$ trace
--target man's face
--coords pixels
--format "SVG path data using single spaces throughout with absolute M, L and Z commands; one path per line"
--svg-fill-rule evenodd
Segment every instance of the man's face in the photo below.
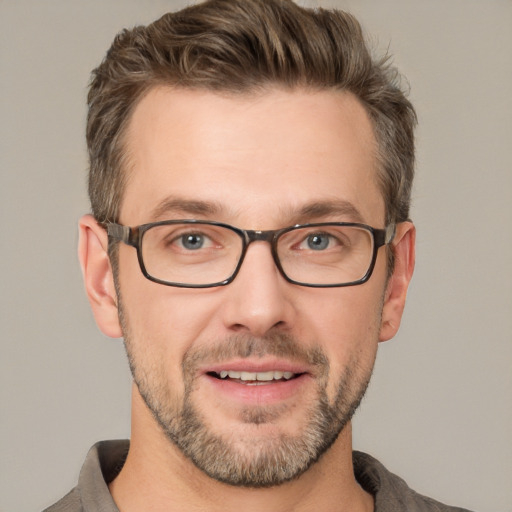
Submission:
M 343 288 L 308 288 L 289 283 L 278 273 L 267 242 L 251 243 L 237 278 L 227 286 L 203 289 L 173 288 L 149 281 L 141 273 L 134 248 L 120 245 L 118 284 L 123 332 L 137 389 L 168 438 L 210 476 L 235 485 L 262 486 L 275 485 L 301 474 L 334 442 L 363 395 L 373 367 L 379 335 L 386 284 L 386 250 L 380 249 L 374 273 L 366 284 Z M 384 204 L 376 182 L 375 142 L 369 120 L 360 104 L 348 93 L 273 90 L 258 96 L 220 96 L 212 93 L 159 88 L 150 92 L 137 106 L 127 132 L 126 145 L 130 166 L 119 222 L 131 226 L 167 219 L 197 219 L 218 221 L 246 229 L 265 230 L 311 222 L 340 221 L 362 222 L 378 228 L 384 228 Z M 261 373 L 272 379 L 256 385 L 253 376 L 235 372 Z M 233 372 L 221 379 L 221 372 Z

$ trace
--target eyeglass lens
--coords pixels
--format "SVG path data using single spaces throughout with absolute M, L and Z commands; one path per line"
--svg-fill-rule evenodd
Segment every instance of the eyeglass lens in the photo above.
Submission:
M 184 223 L 152 226 L 144 234 L 142 240 L 142 259 L 147 273 L 154 278 L 171 283 L 187 285 L 205 285 L 218 283 L 230 278 L 237 268 L 244 250 L 244 240 L 242 234 L 224 226 L 196 223 Z M 370 231 L 361 227 L 352 226 L 322 225 L 324 226 L 292 228 L 281 233 L 276 244 L 277 256 L 283 271 L 288 278 L 299 283 L 325 285 L 350 283 L 362 279 L 370 267 L 373 255 L 373 237 Z

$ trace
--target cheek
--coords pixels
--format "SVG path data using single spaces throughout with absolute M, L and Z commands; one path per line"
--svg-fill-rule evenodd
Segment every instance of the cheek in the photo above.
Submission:
M 321 337 L 322 344 L 330 345 L 329 339 L 334 343 L 338 340 L 350 345 L 350 340 L 364 340 L 372 333 L 379 324 L 382 307 L 383 285 L 381 289 L 372 289 L 369 282 L 358 286 L 334 289 L 323 289 L 311 296 L 307 302 L 303 300 L 300 306 L 300 323 L 306 331 L 310 327 L 316 332 L 310 333 Z
M 179 292 L 167 294 L 167 287 L 154 283 L 156 289 L 151 289 L 153 284 L 148 281 L 149 287 L 145 284 L 136 291 L 132 287 L 131 292 L 121 287 L 123 313 L 125 318 L 123 328 L 126 339 L 126 346 L 136 381 L 141 387 L 154 396 L 155 390 L 161 390 L 160 402 L 177 403 L 184 392 L 184 379 L 182 368 L 184 357 L 188 349 L 195 344 L 204 329 L 201 319 L 205 317 L 198 308 L 187 296 L 181 297 Z
M 355 371 L 367 374 L 372 369 L 378 344 L 378 339 L 382 306 L 382 291 L 376 287 L 369 286 L 370 282 L 364 285 L 334 290 L 322 290 L 323 294 L 318 296 L 302 316 L 302 325 L 304 325 L 304 337 L 320 345 L 329 359 L 331 376 L 338 376 L 345 373 L 349 366 Z M 330 386 L 336 386 L 335 379 L 331 379 Z
M 205 330 L 211 338 L 211 324 L 216 312 L 216 303 L 210 290 L 196 290 L 164 286 L 150 281 L 144 277 L 135 258 L 130 259 L 126 258 L 122 265 L 119 280 L 125 323 L 133 343 L 139 346 L 144 346 L 165 359 L 171 358 L 181 364 L 181 356 L 199 339 L 205 336 Z

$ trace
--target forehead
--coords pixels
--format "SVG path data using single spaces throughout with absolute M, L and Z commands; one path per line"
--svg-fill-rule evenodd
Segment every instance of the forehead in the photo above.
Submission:
M 220 220 L 251 228 L 264 229 L 282 225 L 286 216 L 293 216 L 294 211 L 304 211 L 310 204 L 341 203 L 350 206 L 344 210 L 360 214 L 358 220 L 376 224 L 384 214 L 384 204 L 377 185 L 376 168 L 376 145 L 371 124 L 365 110 L 354 96 L 346 92 L 296 90 L 290 91 L 272 89 L 257 95 L 223 95 L 204 91 L 161 88 L 152 89 L 136 107 L 127 130 L 125 143 L 129 164 L 127 183 L 121 207 L 121 221 L 132 225 L 174 216 L 177 205 L 186 203 L 200 205 L 196 210 L 199 216 L 215 215 Z M 201 210 L 200 204 L 212 205 Z

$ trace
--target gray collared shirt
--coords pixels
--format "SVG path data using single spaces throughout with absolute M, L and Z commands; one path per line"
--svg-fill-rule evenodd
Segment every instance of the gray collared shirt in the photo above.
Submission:
M 107 485 L 117 476 L 123 465 L 129 449 L 129 441 L 123 440 L 116 441 L 103 441 L 96 444 L 90 449 L 82 468 L 77 486 L 57 503 L 48 508 L 43 512 L 120 512 L 113 500 Z M 375 504 L 375 512 L 470 512 L 465 509 L 447 506 L 427 497 L 420 495 L 408 487 L 404 480 L 391 473 L 381 464 L 371 456 L 361 452 L 353 452 L 355 476 L 361 486 L 368 492 L 374 496 Z

